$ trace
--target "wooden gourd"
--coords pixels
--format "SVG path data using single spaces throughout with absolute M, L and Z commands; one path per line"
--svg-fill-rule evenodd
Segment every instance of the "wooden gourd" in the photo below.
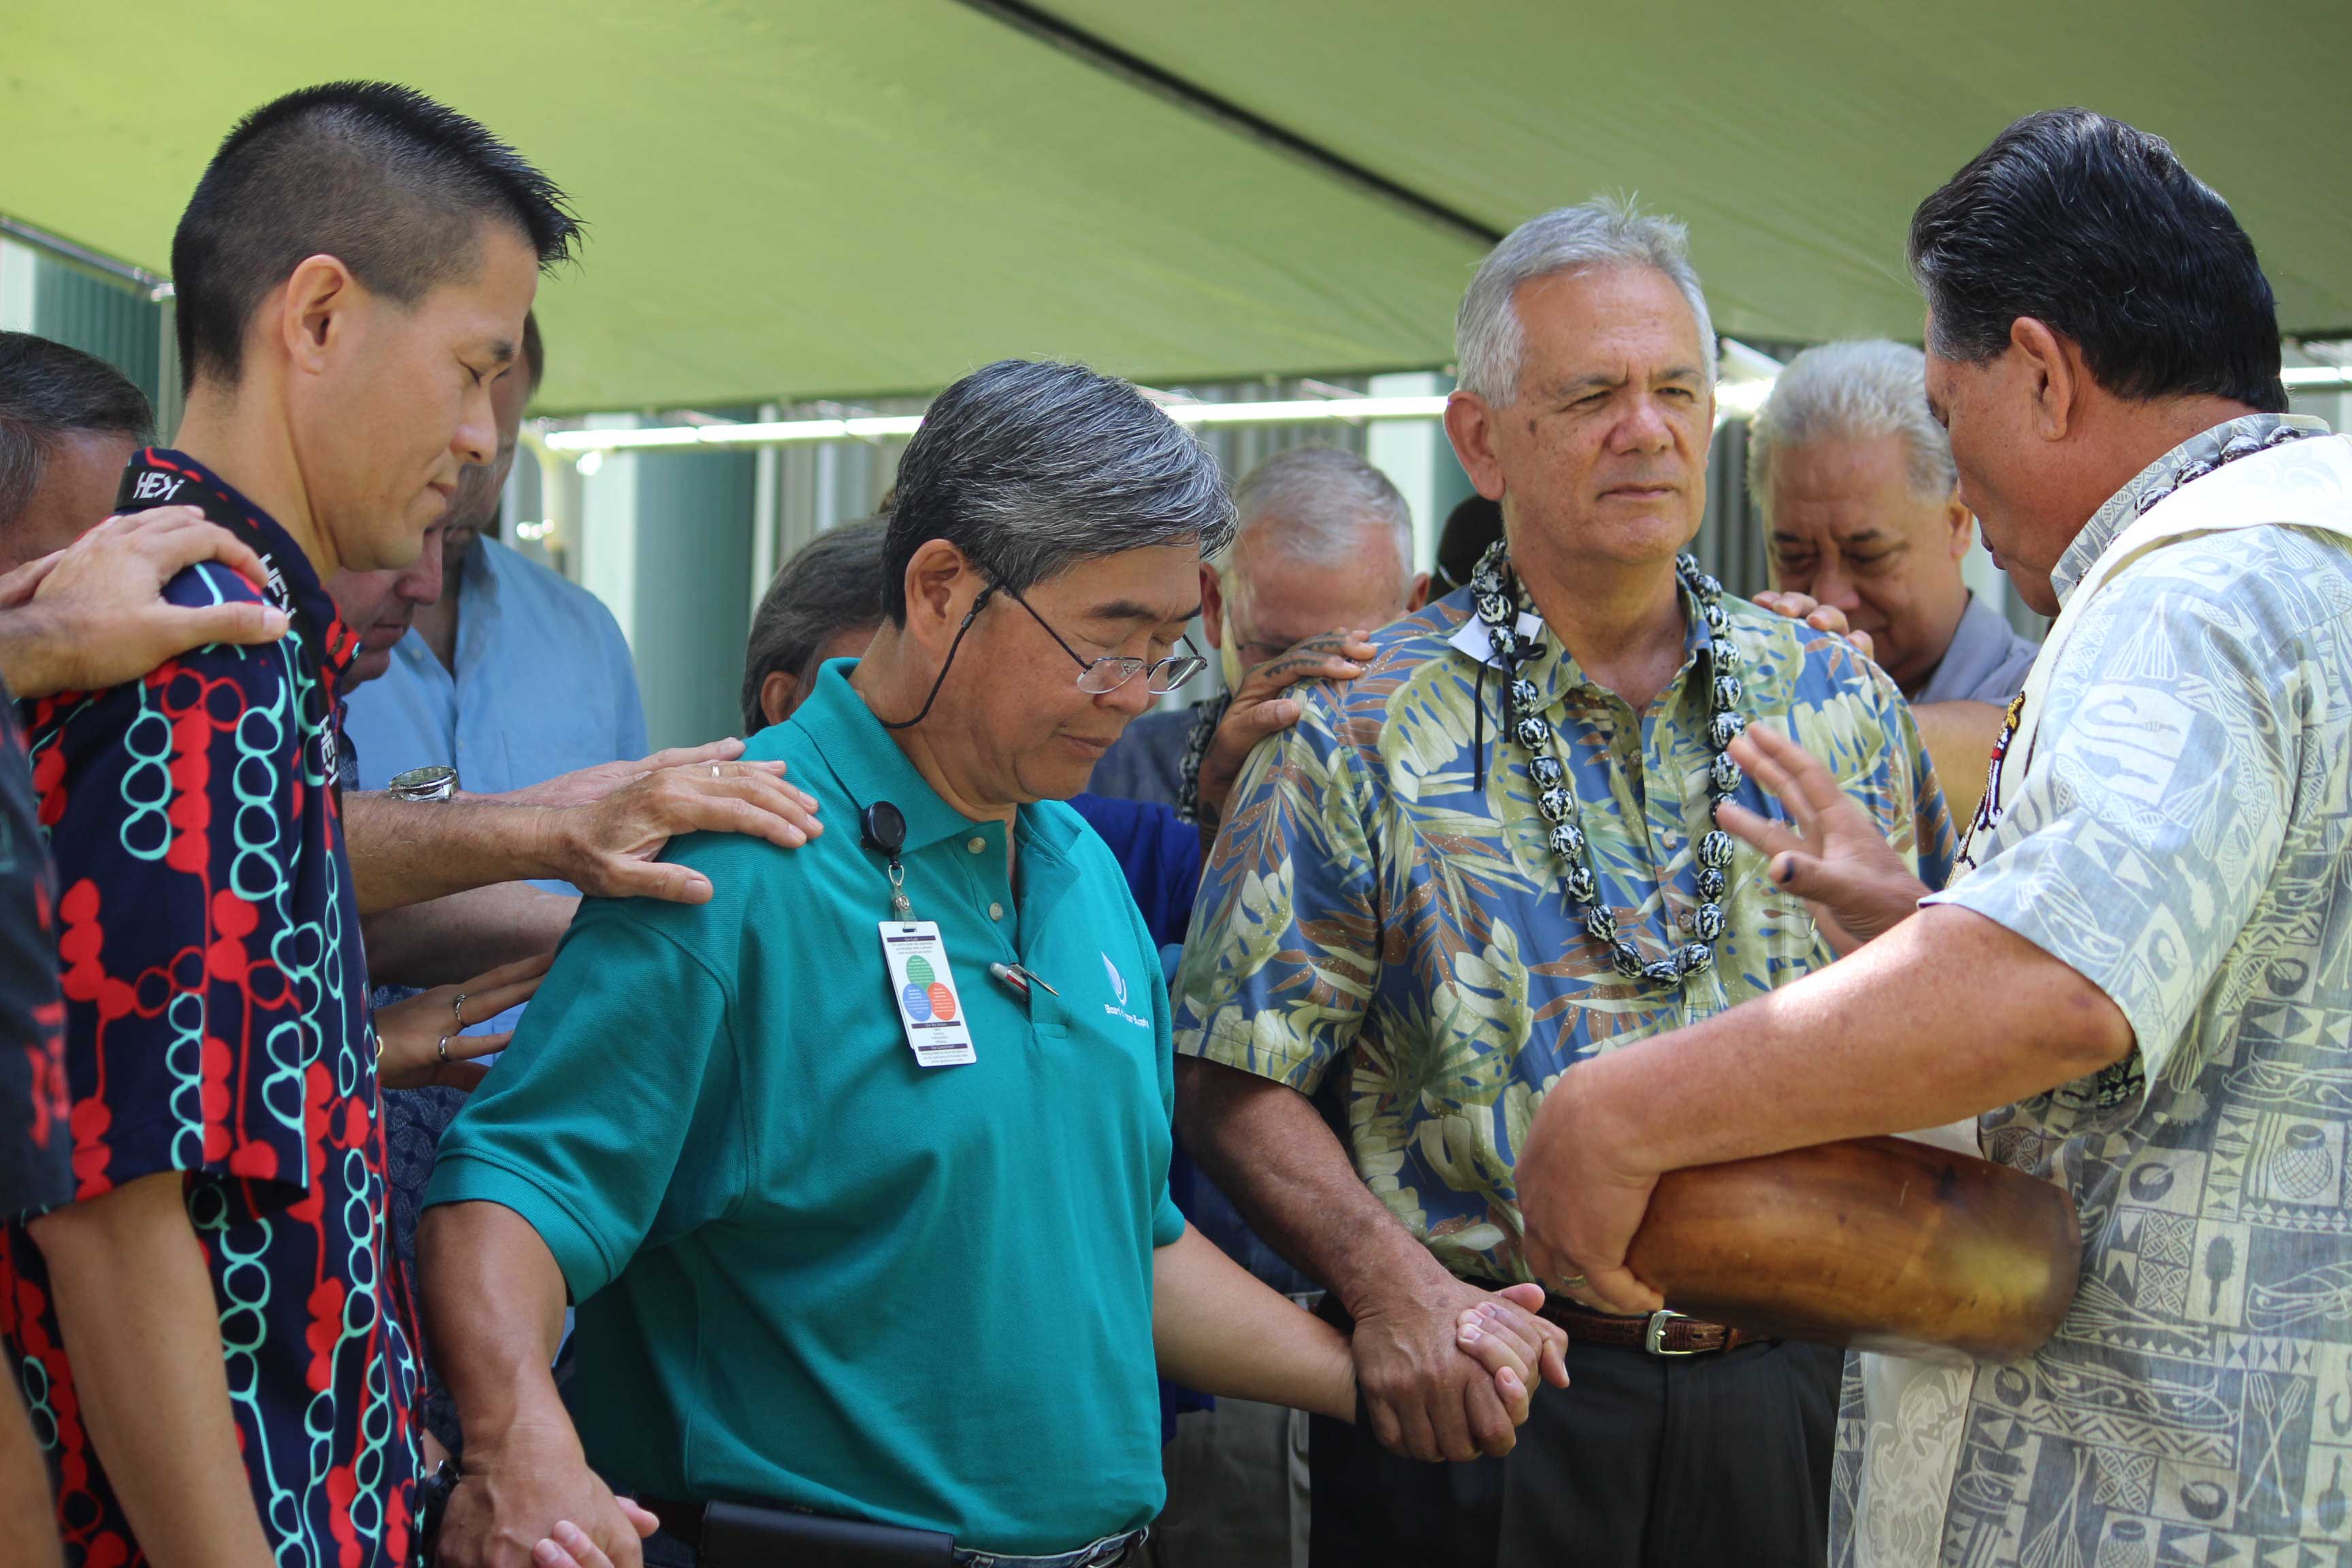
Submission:
M 1630 1267 L 1678 1312 L 1774 1336 L 1906 1354 L 1959 1353 L 1987 1362 L 2021 1359 L 2053 1334 L 2074 1298 L 2081 1258 L 2075 1207 L 2064 1189 L 2013 1169 L 1917 1142 L 1877 1136 L 1811 1147 L 1765 1157 L 1674 1172 L 1662 1177 L 1627 1255 Z

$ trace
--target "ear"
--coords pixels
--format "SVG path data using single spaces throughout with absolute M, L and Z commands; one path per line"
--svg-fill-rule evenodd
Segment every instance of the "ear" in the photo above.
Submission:
M 920 545 L 908 563 L 904 583 L 907 604 L 907 631 L 919 646 L 942 657 L 971 605 L 985 586 L 985 580 L 955 545 L 943 539 L 932 539 Z
M 1462 468 L 1482 497 L 1499 501 L 1504 495 L 1504 476 L 1495 443 L 1498 415 L 1479 394 L 1457 389 L 1449 397 L 1444 417 L 1446 434 Z
M 2049 441 L 2064 440 L 2080 412 L 2077 401 L 2090 387 L 2078 347 L 2035 318 L 2020 317 L 2011 321 L 2011 349 L 2018 357 L 2019 374 L 2024 375 L 2032 407 L 2032 421 L 2035 433 Z
M 301 261 L 272 297 L 277 306 L 277 335 L 290 364 L 299 372 L 314 375 L 321 373 L 352 330 L 351 314 L 367 293 L 341 260 L 330 255 L 314 255 Z
M 1223 612 L 1222 582 L 1215 569 L 1204 562 L 1200 569 L 1200 588 L 1202 599 L 1201 617 L 1206 639 L 1212 647 L 1222 647 Z
M 1960 498 L 1957 485 L 1944 505 L 1945 515 L 1949 530 L 1949 548 L 1951 558 L 1957 562 L 1965 556 L 1973 540 L 1975 518 L 1969 509 Z
M 780 723 L 789 716 L 799 701 L 799 682 L 796 676 L 783 671 L 771 671 L 762 679 L 759 696 L 760 710 L 768 724 Z
M 1412 577 L 1405 606 L 1405 614 L 1410 615 L 1423 608 L 1428 600 L 1431 585 L 1431 574 L 1425 572 L 1417 574 Z

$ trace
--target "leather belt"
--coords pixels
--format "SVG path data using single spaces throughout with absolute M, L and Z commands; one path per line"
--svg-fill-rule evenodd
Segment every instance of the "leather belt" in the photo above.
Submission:
M 1725 1352 L 1748 1343 L 1761 1342 L 1767 1336 L 1692 1318 L 1669 1310 L 1627 1317 L 1599 1313 L 1565 1300 L 1547 1298 L 1540 1315 L 1569 1331 L 1571 1341 L 1614 1348 L 1638 1349 L 1654 1356 L 1674 1357 Z
M 1725 1352 L 1747 1344 L 1766 1342 L 1770 1336 L 1698 1320 L 1666 1310 L 1644 1315 L 1622 1316 L 1596 1312 L 1556 1293 L 1548 1293 L 1539 1315 L 1567 1331 L 1572 1341 L 1605 1347 L 1639 1350 L 1654 1356 L 1673 1357 Z M 1475 1279 L 1465 1281 L 1485 1290 L 1496 1293 L 1507 1288 L 1504 1284 Z

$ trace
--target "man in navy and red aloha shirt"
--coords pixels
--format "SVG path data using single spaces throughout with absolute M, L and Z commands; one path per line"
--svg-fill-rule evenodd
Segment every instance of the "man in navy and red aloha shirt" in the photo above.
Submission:
M 206 563 L 174 577 L 165 597 L 182 605 L 261 601 L 286 613 L 291 632 L 267 647 L 205 647 L 110 689 L 59 693 L 26 705 L 39 808 L 57 868 L 75 1201 L 7 1231 L 0 1258 L 0 1324 L 59 1473 L 59 1532 L 85 1568 L 145 1562 L 138 1532 L 191 1561 L 391 1568 L 410 1557 L 415 1480 L 414 1316 L 386 1262 L 383 1133 L 358 913 L 337 791 L 336 697 L 357 643 L 320 584 L 323 574 L 393 569 L 414 559 L 467 461 L 488 462 L 497 440 L 488 387 L 512 363 L 541 267 L 568 253 L 575 230 L 551 184 L 478 125 L 405 89 L 348 82 L 290 95 L 248 116 L 222 145 L 184 216 L 173 251 L 188 402 L 177 451 L 142 451 L 122 481 L 121 509 L 190 506 L 252 547 L 264 582 Z

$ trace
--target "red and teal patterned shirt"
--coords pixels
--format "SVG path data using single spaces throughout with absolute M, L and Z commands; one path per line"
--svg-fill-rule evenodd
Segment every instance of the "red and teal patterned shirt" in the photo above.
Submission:
M 254 546 L 268 567 L 268 599 L 290 612 L 294 628 L 275 646 L 199 648 L 125 686 L 26 703 L 40 818 L 55 860 L 76 1202 L 167 1170 L 184 1173 L 187 1211 L 211 1264 L 231 1402 L 256 1507 L 279 1568 L 394 1568 L 408 1559 L 417 1462 L 410 1408 L 415 1380 L 407 1298 L 386 1262 L 384 1156 L 364 959 L 336 790 L 335 691 L 357 647 L 306 558 L 274 521 L 191 458 L 152 450 L 133 460 L 121 507 L 193 504 Z M 59 1481 L 59 1531 L 81 1568 L 123 1568 L 144 1561 L 84 1425 L 39 1252 L 20 1222 L 0 1237 L 0 1330 Z M 209 563 L 178 575 L 165 597 L 189 605 L 264 596 L 242 576 Z

